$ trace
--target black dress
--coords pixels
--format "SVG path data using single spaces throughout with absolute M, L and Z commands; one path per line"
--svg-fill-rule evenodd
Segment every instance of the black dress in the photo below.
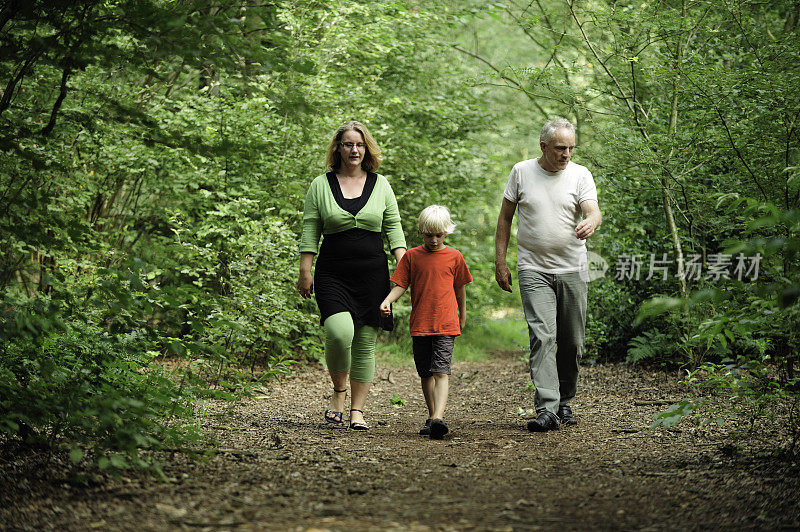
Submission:
M 322 323 L 331 315 L 342 312 L 350 312 L 356 326 L 367 325 L 390 331 L 393 327 L 393 317 L 383 317 L 378 307 L 390 290 L 388 264 L 380 233 L 358 228 L 354 228 L 342 232 L 324 235 L 317 258 L 314 276 L 314 288 Z M 345 210 L 355 215 L 365 206 L 376 184 L 377 174 L 368 172 L 362 195 L 358 198 L 348 199 L 344 198 L 335 172 L 329 172 L 326 177 L 337 204 Z

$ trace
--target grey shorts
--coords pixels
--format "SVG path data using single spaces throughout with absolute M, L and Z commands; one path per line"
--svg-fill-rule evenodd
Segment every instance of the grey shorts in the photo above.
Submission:
M 449 375 L 451 372 L 451 365 L 455 336 L 443 335 L 445 336 L 413 336 L 412 340 L 414 359 L 418 375 L 422 378 L 428 378 L 433 376 L 433 373 L 441 373 Z

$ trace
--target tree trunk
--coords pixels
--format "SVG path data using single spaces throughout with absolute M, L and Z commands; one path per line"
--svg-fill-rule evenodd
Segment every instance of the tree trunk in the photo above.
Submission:
M 682 246 L 675 221 L 670 198 L 668 177 L 664 176 L 661 180 L 663 205 L 668 229 L 670 233 L 677 264 L 677 276 L 680 282 L 681 295 L 685 300 L 687 295 L 684 258 L 682 250 Z M 678 35 L 675 56 L 673 86 L 673 91 L 669 124 L 669 131 L 671 138 L 675 135 L 677 130 L 678 98 L 681 63 L 683 52 L 682 30 Z M 685 0 L 681 1 L 682 20 L 686 19 L 686 9 Z

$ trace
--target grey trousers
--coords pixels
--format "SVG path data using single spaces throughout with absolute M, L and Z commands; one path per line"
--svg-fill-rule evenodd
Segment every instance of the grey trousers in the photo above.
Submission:
M 522 302 L 530 336 L 530 375 L 536 389 L 534 401 L 537 413 L 546 410 L 556 414 L 559 405 L 566 405 L 574 398 L 577 388 L 579 361 L 583 353 L 584 347 L 588 284 L 584 275 L 578 272 L 563 274 L 550 274 L 529 270 L 521 270 L 518 274 Z

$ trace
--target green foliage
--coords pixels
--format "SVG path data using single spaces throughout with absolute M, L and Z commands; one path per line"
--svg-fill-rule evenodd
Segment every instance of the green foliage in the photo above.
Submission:
M 675 426 L 684 418 L 692 415 L 698 405 L 687 400 L 683 400 L 670 406 L 667 410 L 655 416 L 656 420 L 650 428 L 653 429 L 662 426 L 665 428 L 669 428 Z
M 697 387 L 698 391 L 711 390 L 725 393 L 730 396 L 730 401 L 724 410 L 733 413 L 742 419 L 748 420 L 751 426 L 757 422 L 766 421 L 775 422 L 775 411 L 789 400 L 800 400 L 795 391 L 800 380 L 796 378 L 782 383 L 773 366 L 769 365 L 769 356 L 759 361 L 749 357 L 740 357 L 737 361 L 724 364 L 706 363 L 688 374 L 686 382 Z M 793 428 L 797 433 L 798 427 Z
M 406 405 L 406 400 L 396 394 L 392 394 L 394 395 L 389 399 L 389 403 L 395 408 L 400 408 Z
M 657 330 L 648 330 L 637 336 L 630 341 L 627 357 L 628 362 L 635 363 L 643 361 L 664 363 L 675 359 L 671 351 L 676 345 L 674 337 Z
M 697 395 L 709 389 L 731 397 L 721 407 L 703 410 L 701 422 L 720 422 L 729 414 L 748 420 L 751 428 L 764 420 L 775 421 L 778 411 L 789 406 L 792 411 L 788 418 L 788 430 L 792 437 L 785 450 L 790 454 L 794 454 L 800 431 L 797 416 L 793 413 L 800 401 L 798 379 L 796 372 L 798 337 L 796 329 L 800 312 L 797 299 L 792 296 L 800 285 L 800 271 L 796 268 L 797 250 L 800 244 L 797 210 L 783 211 L 775 206 L 755 200 L 734 200 L 732 209 L 750 217 L 745 234 L 749 239 L 728 241 L 726 251 L 732 254 L 736 252 L 762 253 L 762 273 L 767 285 L 743 286 L 736 292 L 729 286 L 697 292 L 682 305 L 680 301 L 641 307 L 640 316 L 644 319 L 682 308 L 697 314 L 704 314 L 709 317 L 697 325 L 695 331 L 682 345 L 694 344 L 696 348 L 714 354 L 710 361 L 694 363 L 686 381 Z M 658 417 L 662 424 L 674 424 L 690 413 L 680 408 L 672 408 Z M 680 404 L 691 404 L 693 410 L 706 405 L 706 400 L 686 401 Z M 770 229 L 780 229 L 785 236 L 764 238 L 763 233 L 771 233 Z M 637 353 L 645 352 L 637 346 Z
M 788 438 L 783 448 L 774 450 L 775 453 L 785 452 L 789 456 L 794 456 L 800 436 L 800 426 L 796 412 L 800 399 L 800 378 L 783 380 L 767 355 L 759 359 L 741 356 L 737 360 L 721 364 L 706 362 L 688 374 L 684 382 L 692 387 L 694 397 L 683 400 L 671 406 L 666 411 L 656 415 L 656 421 L 651 428 L 661 426 L 668 428 L 677 424 L 683 419 L 691 416 L 700 425 L 715 423 L 721 425 L 728 419 L 744 420 L 746 424 L 736 435 L 741 437 L 763 424 L 773 424 L 781 417 L 786 415 L 785 410 L 788 404 L 791 410 L 788 417 Z M 702 397 L 711 393 L 722 398 L 723 402 L 719 403 Z
M 21 335 L 4 344 L 0 365 L 0 432 L 8 438 L 16 438 L 31 446 L 70 449 L 70 456 L 76 464 L 86 456 L 101 469 L 123 469 L 131 466 L 160 471 L 157 463 L 140 452 L 175 445 L 182 445 L 199 437 L 188 419 L 193 417 L 191 387 L 177 385 L 172 377 L 151 361 L 152 352 L 146 350 L 150 342 L 139 333 L 109 334 L 85 324 L 69 323 L 62 328 L 45 331 L 40 334 Z
M 603 362 L 620 360 L 620 353 L 625 352 L 628 344 L 637 331 L 634 325 L 636 309 L 642 295 L 623 283 L 615 281 L 611 276 L 611 272 L 607 272 L 606 277 L 594 281 L 589 284 L 589 292 L 586 322 L 586 351 L 588 357 Z
M 207 212 L 206 219 L 189 229 L 185 218 L 175 214 L 171 222 L 177 245 L 177 255 L 164 263 L 164 271 L 160 273 L 162 291 L 169 293 L 170 311 L 165 313 L 163 326 L 171 325 L 196 354 L 204 356 L 217 367 L 235 367 L 249 365 L 252 370 L 259 361 L 267 371 L 261 373 L 262 379 L 288 372 L 287 362 L 318 350 L 318 335 L 308 336 L 303 332 L 314 329 L 313 318 L 300 307 L 296 293 L 289 289 L 295 281 L 295 237 L 282 220 L 261 211 L 256 202 L 242 199 L 219 199 L 216 209 Z

